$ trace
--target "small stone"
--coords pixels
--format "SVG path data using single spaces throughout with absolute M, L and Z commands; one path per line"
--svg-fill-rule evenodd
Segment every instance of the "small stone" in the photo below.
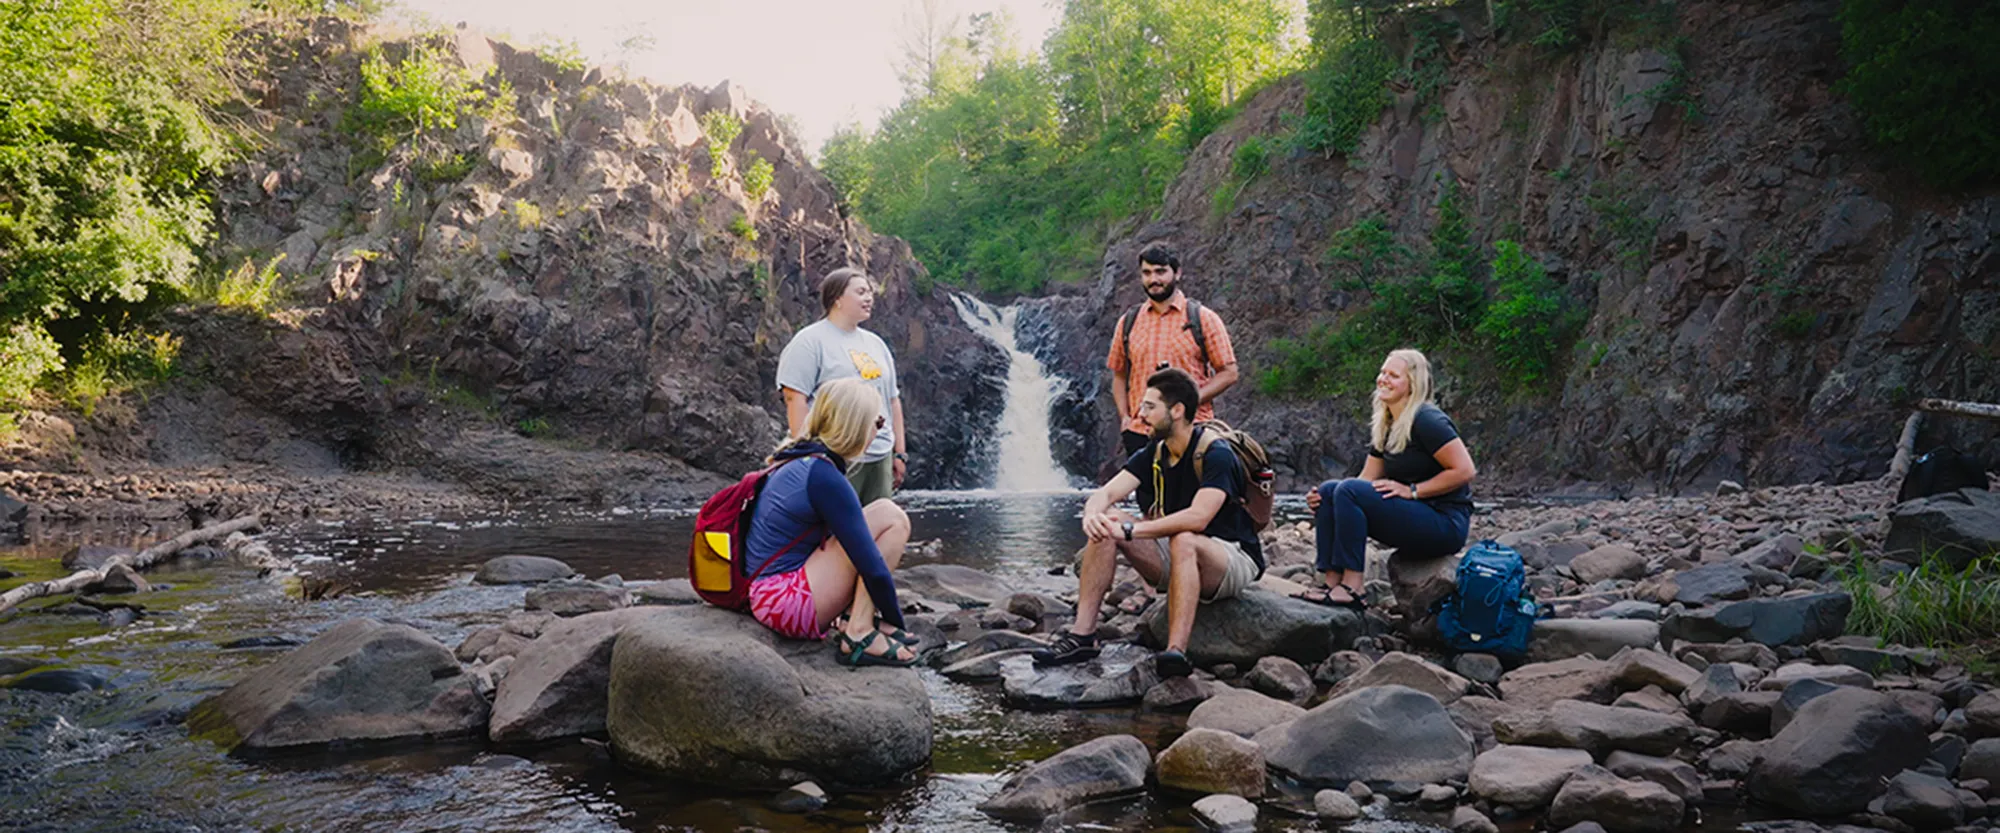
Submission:
M 801 814 L 815 812 L 824 808 L 828 802 L 828 796 L 820 786 L 810 781 L 804 781 L 790 787 L 773 798 L 771 804 L 772 809 L 780 813 Z
M 1185 733 L 1157 757 L 1154 767 L 1158 784 L 1168 788 L 1197 793 L 1221 793 L 1255 798 L 1264 795 L 1266 780 L 1265 761 L 1261 750 L 1254 742 L 1229 732 L 1196 728 Z
M 1269 656 L 1260 659 L 1246 677 L 1246 681 L 1256 690 L 1272 697 L 1294 703 L 1303 703 L 1318 692 L 1311 675 L 1295 661 L 1281 656 Z
M 1363 811 L 1357 799 L 1345 792 L 1331 789 L 1324 789 L 1315 794 L 1314 799 L 1315 812 L 1320 819 L 1332 822 L 1345 822 L 1360 819 Z
M 1418 802 L 1422 806 L 1435 808 L 1449 806 L 1456 803 L 1458 796 L 1457 791 L 1448 786 L 1439 784 L 1430 784 L 1423 787 L 1419 793 Z
M 1735 481 L 1731 480 L 1723 480 L 1716 487 L 1715 495 L 1719 497 L 1724 497 L 1742 494 L 1745 490 L 1743 486 Z
M 1498 827 L 1494 822 L 1474 808 L 1462 805 L 1454 810 L 1449 821 L 1449 829 L 1455 833 L 1498 833 Z
M 1244 798 L 1234 795 L 1220 794 L 1206 797 L 1193 803 L 1193 811 L 1207 826 L 1219 833 L 1245 833 L 1254 830 L 1258 813 L 1256 805 Z
M 1363 781 L 1352 781 L 1345 788 L 1346 794 L 1359 802 L 1370 802 L 1374 796 L 1374 791 Z
M 1476 653 L 1459 654 L 1453 661 L 1453 670 L 1460 675 L 1473 681 L 1490 685 L 1496 685 L 1505 671 L 1504 666 L 1498 658 L 1490 654 Z
M 1187 713 L 1214 695 L 1214 683 L 1187 676 L 1165 679 L 1147 691 L 1143 699 L 1145 710 L 1166 713 Z

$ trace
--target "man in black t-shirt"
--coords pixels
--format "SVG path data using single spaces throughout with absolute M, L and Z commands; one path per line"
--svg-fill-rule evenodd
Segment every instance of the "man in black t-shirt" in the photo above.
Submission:
M 1161 677 L 1185 676 L 1193 670 L 1185 653 L 1194 626 L 1197 604 L 1235 596 L 1261 576 L 1264 564 L 1255 526 L 1241 502 L 1247 480 L 1228 441 L 1204 437 L 1191 420 L 1199 404 L 1199 391 L 1192 378 L 1178 369 L 1167 369 L 1149 376 L 1138 414 L 1149 428 L 1150 442 L 1132 455 L 1118 475 L 1091 495 L 1083 512 L 1082 528 L 1088 539 L 1078 572 L 1079 596 L 1075 624 L 1048 648 L 1034 652 L 1036 665 L 1059 665 L 1092 659 L 1100 652 L 1095 633 L 1101 608 L 1120 555 L 1167 596 L 1168 635 L 1166 649 L 1156 654 L 1156 668 Z M 1136 491 L 1145 518 L 1134 518 L 1113 506 Z

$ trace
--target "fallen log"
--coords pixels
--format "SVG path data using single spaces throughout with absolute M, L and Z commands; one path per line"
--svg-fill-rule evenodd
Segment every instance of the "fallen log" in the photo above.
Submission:
M 1907 475 L 1913 457 L 1916 440 L 1924 415 L 1921 410 L 1910 414 L 1905 423 L 1894 454 L 1887 477 L 1890 481 L 1899 482 Z
M 160 542 L 130 556 L 120 556 L 110 559 L 101 568 L 77 571 L 63 578 L 27 583 L 0 594 L 0 612 L 4 612 L 29 599 L 74 592 L 104 579 L 113 567 L 122 564 L 136 570 L 144 570 L 196 544 L 225 537 L 233 533 L 261 526 L 260 516 L 253 514 L 187 532 L 166 541 Z
M 1919 400 L 1916 407 L 1918 411 L 1950 414 L 2000 420 L 2000 404 L 1965 402 L 1932 398 Z

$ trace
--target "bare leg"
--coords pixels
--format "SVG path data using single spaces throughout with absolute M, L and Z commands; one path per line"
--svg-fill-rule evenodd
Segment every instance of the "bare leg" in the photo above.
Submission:
M 1183 532 L 1175 535 L 1169 540 L 1169 555 L 1173 562 L 1169 577 L 1167 650 L 1185 651 L 1190 640 L 1200 599 L 1213 594 L 1219 589 L 1226 574 L 1228 553 L 1223 547 L 1204 535 Z
M 1071 628 L 1072 634 L 1087 635 L 1094 633 L 1099 622 L 1103 601 L 1113 581 L 1118 557 L 1121 553 L 1150 582 L 1159 576 L 1159 566 L 1154 559 L 1142 556 L 1134 558 L 1135 552 L 1151 552 L 1156 548 L 1152 541 L 1125 542 L 1114 538 L 1087 543 L 1078 569 L 1079 589 L 1076 618 Z M 1129 516 L 1115 510 L 1111 513 L 1119 520 L 1128 520 Z
M 844 610 L 850 614 L 844 632 L 852 639 L 859 640 L 875 629 L 873 619 L 876 608 L 843 548 L 835 538 L 830 537 L 808 559 L 805 566 L 808 584 L 812 591 L 817 622 L 824 629 Z M 865 510 L 870 530 L 885 560 L 892 568 L 899 563 L 909 536 L 908 516 L 891 501 L 884 499 L 871 503 Z M 904 659 L 912 656 L 907 648 L 895 647 L 893 640 L 878 640 L 869 652 Z

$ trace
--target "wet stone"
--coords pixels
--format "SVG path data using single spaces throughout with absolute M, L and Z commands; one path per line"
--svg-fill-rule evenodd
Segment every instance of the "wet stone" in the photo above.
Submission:
M 495 585 L 512 584 L 532 584 L 556 580 L 576 575 L 576 571 L 566 564 L 556 559 L 530 555 L 504 555 L 490 559 L 484 563 L 474 576 L 474 581 L 481 584 Z
M 296 647 L 305 644 L 305 640 L 296 637 L 279 635 L 262 635 L 241 638 L 219 643 L 218 647 L 225 650 L 271 649 Z
M 5 687 L 17 690 L 59 694 L 73 693 L 104 689 L 108 684 L 107 678 L 95 672 L 83 669 L 52 669 L 28 674 L 12 681 Z
M 1314 795 L 1314 809 L 1317 816 L 1323 820 L 1333 822 L 1344 822 L 1359 819 L 1363 813 L 1360 803 L 1346 792 L 1332 789 L 1323 789 Z
M 818 784 L 810 781 L 805 781 L 792 786 L 774 796 L 770 805 L 776 812 L 791 814 L 802 814 L 815 812 L 824 808 L 828 802 L 828 796 Z
M 1214 695 L 1216 684 L 1190 676 L 1167 678 L 1147 691 L 1143 699 L 1144 706 L 1148 711 L 1167 713 L 1188 713 Z
M 1153 665 L 1152 652 L 1131 643 L 1113 643 L 1104 647 L 1099 657 L 1083 663 L 1045 668 L 1036 667 L 1030 656 L 1014 656 L 1002 662 L 1000 670 L 1005 698 L 1010 705 L 1022 708 L 1082 708 L 1130 703 L 1142 700 L 1145 693 L 1160 681 Z

